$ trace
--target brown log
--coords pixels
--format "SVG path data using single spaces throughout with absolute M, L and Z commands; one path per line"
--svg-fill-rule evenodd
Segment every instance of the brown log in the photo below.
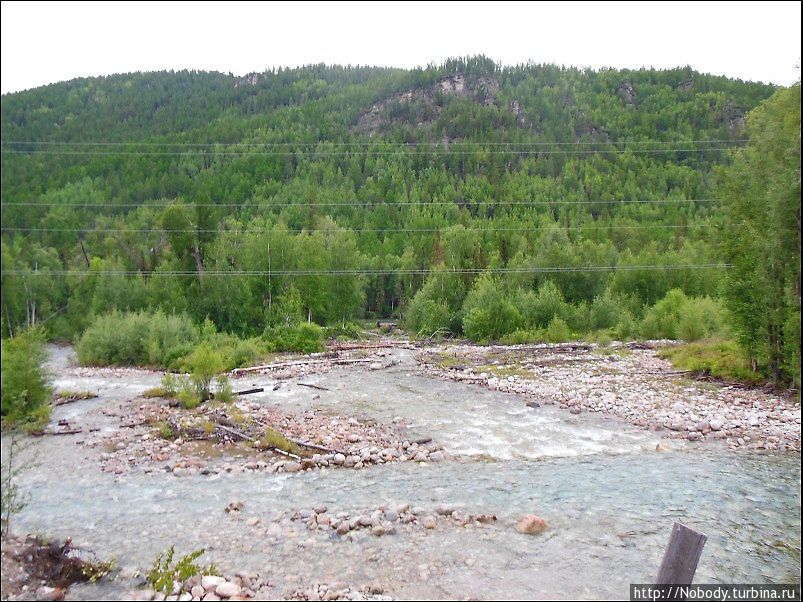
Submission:
M 251 389 L 235 392 L 234 391 L 233 395 L 246 395 L 264 392 L 264 388 L 253 388 L 255 389 Z
M 83 432 L 83 428 L 79 428 L 75 429 L 72 429 L 56 431 L 44 431 L 43 434 L 48 435 L 68 435 L 79 434 Z

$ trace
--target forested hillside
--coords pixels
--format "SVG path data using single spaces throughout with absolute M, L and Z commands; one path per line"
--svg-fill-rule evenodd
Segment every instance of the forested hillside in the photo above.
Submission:
M 731 150 L 746 145 L 746 114 L 775 91 L 771 86 L 700 74 L 690 69 L 589 71 L 546 65 L 501 67 L 481 56 L 418 70 L 313 66 L 237 77 L 218 73 L 188 72 L 137 73 L 76 80 L 2 97 L 2 320 L 4 337 L 34 323 L 43 323 L 53 337 L 70 338 L 81 333 L 95 316 L 114 310 L 186 313 L 199 324 L 208 317 L 218 330 L 245 336 L 261 335 L 267 327 L 309 320 L 322 325 L 399 315 L 413 333 L 453 332 L 481 340 L 526 338 L 539 332 L 553 338 L 608 329 L 612 336 L 683 336 L 663 319 L 685 303 L 688 329 L 714 330 L 723 271 L 716 248 L 727 232 L 713 191 L 715 168 L 728 163 Z

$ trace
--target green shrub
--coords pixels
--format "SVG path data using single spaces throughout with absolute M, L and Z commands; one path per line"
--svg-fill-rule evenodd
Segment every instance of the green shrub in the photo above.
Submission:
M 501 337 L 500 342 L 506 345 L 512 345 L 529 344 L 542 342 L 545 340 L 544 331 L 540 330 L 532 330 L 518 329 Z
M 445 302 L 431 299 L 414 299 L 409 306 L 405 318 L 405 324 L 419 336 L 427 337 L 440 330 L 451 330 L 453 314 Z
M 589 311 L 590 328 L 594 330 L 604 329 L 616 327 L 620 322 L 623 313 L 627 310 L 615 295 L 608 288 L 604 293 L 596 297 L 591 304 Z
M 637 336 L 637 328 L 638 324 L 632 313 L 628 310 L 623 310 L 615 327 L 613 330 L 613 334 L 619 341 L 627 341 L 632 339 Z
M 173 565 L 175 551 L 173 545 L 164 553 L 159 555 L 147 576 L 147 581 L 154 590 L 167 594 L 171 594 L 174 586 L 174 582 L 182 583 L 194 575 L 217 575 L 218 571 L 214 565 L 201 566 L 194 563 L 205 551 L 201 549 L 184 556 Z
M 219 375 L 216 379 L 216 385 L 214 393 L 214 399 L 226 403 L 233 401 L 233 391 L 229 379 L 224 375 Z
M 719 303 L 709 298 L 691 298 L 682 306 L 677 327 L 677 337 L 682 340 L 690 342 L 712 337 L 721 333 L 723 328 L 723 312 Z
M 523 325 L 523 319 L 520 312 L 508 299 L 500 281 L 489 274 L 482 274 L 475 282 L 465 299 L 462 310 L 463 316 L 462 326 L 464 332 L 469 338 L 479 341 L 496 340 L 509 333 L 514 331 Z
M 466 284 L 461 275 L 449 273 L 436 268 L 427 277 L 426 281 L 410 302 L 404 314 L 404 326 L 411 332 L 416 333 L 420 336 L 428 337 L 437 331 L 446 329 L 454 333 L 459 333 L 462 326 L 462 308 L 466 294 Z
M 83 365 L 141 365 L 162 366 L 177 356 L 186 353 L 187 346 L 198 339 L 198 331 L 188 316 L 180 315 L 166 315 L 160 311 L 150 312 L 123 313 L 114 311 L 108 314 L 96 317 L 81 337 L 76 347 L 79 360 Z
M 694 341 L 724 334 L 723 329 L 724 320 L 722 307 L 715 301 L 707 297 L 689 298 L 680 289 L 673 289 L 662 299 L 646 312 L 640 328 L 642 335 L 647 338 L 661 338 Z
M 159 421 L 161 422 L 156 423 L 157 432 L 159 437 L 166 440 L 171 440 L 176 438 L 176 434 L 173 429 L 171 425 L 163 421 Z
M 584 302 L 580 302 L 576 304 L 567 304 L 562 315 L 556 316 L 564 320 L 572 332 L 590 332 L 594 330 L 591 317 L 590 306 Z
M 264 335 L 273 351 L 280 351 L 306 353 L 320 352 L 324 349 L 323 329 L 314 323 L 300 323 L 292 326 L 279 326 L 266 328 Z
M 203 334 L 203 342 L 220 353 L 223 359 L 223 370 L 228 371 L 236 368 L 254 365 L 259 360 L 270 354 L 271 350 L 270 345 L 260 338 L 241 339 L 235 335 L 225 333 Z
M 165 373 L 162 378 L 161 383 L 163 389 L 165 393 L 165 397 L 175 397 L 182 388 L 183 384 L 181 377 L 171 373 Z
M 663 358 L 669 360 L 675 368 L 709 375 L 727 380 L 736 380 L 747 383 L 756 384 L 763 380 L 761 373 L 752 371 L 744 351 L 733 341 L 710 340 L 691 343 L 662 350 L 659 355 Z
M 568 341 L 572 339 L 572 334 L 568 325 L 561 318 L 556 316 L 552 320 L 544 333 L 545 341 L 552 343 L 559 343 Z
M 324 335 L 327 339 L 350 340 L 361 339 L 364 328 L 358 324 L 351 322 L 347 322 L 336 326 L 329 326 L 324 329 Z
M 687 296 L 679 289 L 671 289 L 664 298 L 655 303 L 653 307 L 648 310 L 643 319 L 640 328 L 642 336 L 649 339 L 677 339 L 677 326 L 682 308 L 688 301 Z
M 566 318 L 568 307 L 561 291 L 553 281 L 549 280 L 541 285 L 535 293 L 531 291 L 521 291 L 516 295 L 515 303 L 525 320 L 528 328 L 546 328 L 555 316 Z
M 180 406 L 184 409 L 196 409 L 202 402 L 201 398 L 191 387 L 180 390 L 176 397 Z
M 217 375 L 225 370 L 225 359 L 221 353 L 212 349 L 206 342 L 198 345 L 183 361 L 186 368 L 191 373 L 189 380 L 191 384 L 190 392 L 196 397 L 199 404 L 211 398 L 212 394 L 212 384 Z M 186 401 L 179 397 L 180 402 Z M 186 392 L 185 388 L 182 393 Z
M 2 341 L 2 347 L 0 351 L 1 363 L 2 393 L 0 397 L 0 412 L 4 419 L 12 423 L 46 423 L 49 418 L 50 410 L 49 403 L 52 392 L 43 365 L 46 359 L 42 333 L 38 331 L 27 331 Z

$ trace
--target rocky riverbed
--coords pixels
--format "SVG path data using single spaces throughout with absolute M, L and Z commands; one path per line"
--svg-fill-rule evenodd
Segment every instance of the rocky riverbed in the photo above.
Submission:
M 794 444 L 754 450 L 758 426 L 729 427 L 727 421 L 743 415 L 742 404 L 730 401 L 756 395 L 754 411 L 765 423 L 785 425 L 778 442 L 799 441 L 799 421 L 782 421 L 791 402 L 779 398 L 774 411 L 766 393 L 730 389 L 678 376 L 648 348 L 606 354 L 594 348 L 441 346 L 420 350 L 401 345 L 349 351 L 322 359 L 360 359 L 356 362 L 317 361 L 233 376 L 234 389 L 264 388 L 229 404 L 210 404 L 188 411 L 140 395 L 158 384 L 162 374 L 150 371 L 77 368 L 68 350 L 52 349 L 56 389 L 94 392 L 99 396 L 55 407 L 49 431 L 70 433 L 40 437 L 32 451 L 39 460 L 20 477 L 20 487 L 31 499 L 11 525 L 17 533 L 42 533 L 117 560 L 115 578 L 69 588 L 67 599 L 162 599 L 142 579 L 157 557 L 172 545 L 178 556 L 203 548 L 225 582 L 183 582 L 172 595 L 177 599 L 253 598 L 268 599 L 620 598 L 630 583 L 653 579 L 673 522 L 678 519 L 710 536 L 697 574 L 700 582 L 800 581 L 800 456 Z M 636 412 L 639 393 L 659 412 L 712 421 L 700 408 L 716 403 L 726 422 L 720 431 L 654 429 L 613 410 L 622 398 Z M 254 438 L 267 426 L 290 439 L 327 449 L 307 448 L 298 460 L 257 446 L 232 431 Z M 180 431 L 164 439 L 164 425 Z M 740 444 L 736 432 L 751 438 Z M 728 438 L 742 451 L 729 450 Z
M 574 413 L 586 411 L 615 416 L 637 426 L 660 432 L 666 437 L 695 441 L 722 440 L 731 448 L 747 448 L 759 450 L 800 450 L 800 405 L 794 398 L 739 386 L 697 381 L 688 376 L 674 371 L 670 363 L 658 357 L 657 350 L 667 342 L 633 346 L 619 345 L 602 349 L 592 344 L 513 346 L 497 346 L 449 345 L 426 350 L 419 357 L 424 373 L 532 398 L 530 405 L 553 404 Z

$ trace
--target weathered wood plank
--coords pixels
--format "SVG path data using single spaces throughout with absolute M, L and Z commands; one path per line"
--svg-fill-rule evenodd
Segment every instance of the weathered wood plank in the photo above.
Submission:
M 691 584 L 704 546 L 707 539 L 706 535 L 696 531 L 680 523 L 676 522 L 673 527 L 669 542 L 662 561 L 656 581 L 656 585 L 677 584 L 684 585 Z

